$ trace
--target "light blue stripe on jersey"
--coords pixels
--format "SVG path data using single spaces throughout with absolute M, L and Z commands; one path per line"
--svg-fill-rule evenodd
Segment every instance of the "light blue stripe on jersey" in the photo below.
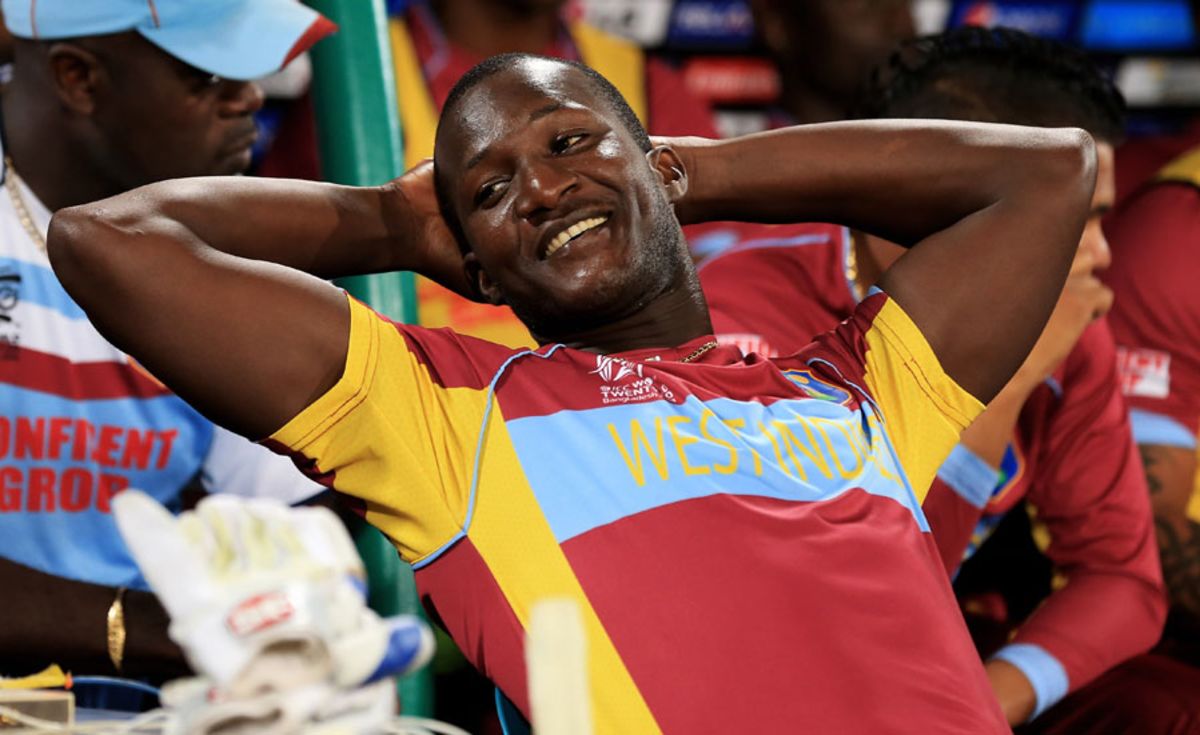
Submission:
M 21 301 L 38 305 L 55 311 L 72 320 L 85 320 L 86 315 L 67 293 L 51 270 L 46 267 L 25 261 L 0 256 L 0 274 L 9 274 L 14 273 L 20 276 L 19 297 Z
M 1033 720 L 1064 697 L 1069 692 L 1069 680 L 1064 667 L 1054 656 L 1039 645 L 1025 643 L 1015 643 L 1003 647 L 991 658 L 1006 661 L 1019 669 L 1029 681 L 1036 694 L 1036 706 L 1028 720 Z
M 765 248 L 792 247 L 825 244 L 829 243 L 831 239 L 828 234 L 811 234 L 805 235 L 751 239 L 740 242 L 733 246 L 728 246 L 712 255 L 708 259 L 701 262 L 697 269 L 701 271 L 721 256 L 749 250 Z M 709 235 L 714 236 L 715 232 Z
M 962 444 L 957 444 L 938 471 L 939 478 L 966 502 L 981 510 L 986 506 L 1001 474 L 985 461 Z
M 1136 444 L 1172 446 L 1194 449 L 1197 443 L 1196 436 L 1174 418 L 1140 409 L 1131 409 L 1130 414 L 1132 433 Z
M 57 416 L 86 418 L 94 424 L 109 424 L 142 428 L 172 428 L 182 420 L 191 425 L 202 425 L 211 428 L 211 424 L 181 399 L 171 393 L 147 398 L 131 397 L 79 400 L 6 384 L 0 384 L 0 399 L 6 409 L 0 416 L 14 422 L 18 416 L 41 417 L 53 417 Z M 0 458 L 5 457 L 4 448 L 0 443 Z
M 894 500 L 909 510 L 922 531 L 929 527 L 887 441 L 868 404 L 857 412 L 833 402 L 814 399 L 779 401 L 768 405 L 722 398 L 704 402 L 690 396 L 680 405 L 663 400 L 508 420 L 506 425 L 525 474 L 559 543 L 622 518 L 676 502 L 721 494 L 764 497 L 803 502 L 828 501 L 854 488 Z M 607 487 L 604 493 L 587 492 L 600 481 Z M 572 447 L 592 447 L 589 452 L 571 452 Z

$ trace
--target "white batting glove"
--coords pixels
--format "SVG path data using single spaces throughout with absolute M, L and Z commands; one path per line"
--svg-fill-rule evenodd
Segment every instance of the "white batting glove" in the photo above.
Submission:
M 113 499 L 113 510 L 119 529 L 135 560 L 172 619 L 170 634 L 184 651 L 193 667 L 231 699 L 258 696 L 264 692 L 327 684 L 348 688 L 417 669 L 429 660 L 434 648 L 432 632 L 413 615 L 382 620 L 366 606 L 363 564 L 342 524 L 328 508 L 291 508 L 270 500 L 214 496 L 203 499 L 194 511 L 174 517 L 148 495 L 128 489 Z

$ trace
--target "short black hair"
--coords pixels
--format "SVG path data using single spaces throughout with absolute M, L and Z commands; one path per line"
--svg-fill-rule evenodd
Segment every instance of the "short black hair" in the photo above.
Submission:
M 489 57 L 472 68 L 458 80 L 451 90 L 442 109 L 438 129 L 439 136 L 442 129 L 441 123 L 449 116 L 456 114 L 456 108 L 467 93 L 481 82 L 498 73 L 512 68 L 523 61 L 534 60 L 551 61 L 578 70 L 601 99 L 617 116 L 618 120 L 631 136 L 643 152 L 649 152 L 653 145 L 645 128 L 626 100 L 613 84 L 593 69 L 576 61 L 523 53 L 505 53 Z M 435 191 L 442 214 L 458 241 L 460 247 L 465 253 L 468 245 L 452 205 L 447 183 L 435 173 Z
M 1102 141 L 1115 144 L 1123 138 L 1125 130 L 1125 100 L 1113 82 L 1079 49 L 1009 28 L 963 27 L 937 35 L 923 37 L 902 43 L 886 64 L 875 70 L 866 94 L 859 104 L 858 117 L 946 119 L 1053 127 L 1080 127 Z

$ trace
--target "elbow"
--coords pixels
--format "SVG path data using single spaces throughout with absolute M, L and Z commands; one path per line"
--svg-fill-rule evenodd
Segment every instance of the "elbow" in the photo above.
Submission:
M 99 225 L 98 216 L 90 204 L 62 209 L 55 213 L 50 222 L 46 240 L 47 254 L 55 272 L 63 282 L 70 280 L 71 275 L 81 270 L 87 257 L 89 247 L 94 247 L 100 239 L 97 232 Z
M 86 308 L 90 288 L 99 288 L 112 276 L 111 269 L 118 267 L 122 259 L 114 256 L 121 251 L 119 240 L 126 230 L 113 211 L 98 203 L 60 209 L 51 219 L 46 239 L 47 253 L 51 266 L 59 280 L 73 298 Z
M 1144 630 L 1137 653 L 1143 653 L 1155 645 L 1161 637 L 1168 615 L 1170 607 L 1170 598 L 1167 590 L 1163 584 L 1161 577 L 1155 574 L 1154 578 L 1141 580 L 1140 591 L 1141 607 L 1144 611 L 1146 622 Z
M 1048 131 L 1051 153 L 1046 156 L 1045 175 L 1046 183 L 1062 193 L 1071 200 L 1066 203 L 1080 213 L 1080 221 L 1086 220 L 1097 176 L 1097 157 L 1095 141 L 1089 133 L 1079 128 L 1062 128 Z

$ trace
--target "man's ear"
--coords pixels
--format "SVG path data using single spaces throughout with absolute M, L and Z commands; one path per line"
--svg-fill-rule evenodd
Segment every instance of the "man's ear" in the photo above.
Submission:
M 78 115 L 91 116 L 96 108 L 98 91 L 107 83 L 107 72 L 100 60 L 95 54 L 77 44 L 65 41 L 52 43 L 47 52 L 50 75 L 58 97 L 67 108 Z
M 491 279 L 481 265 L 473 252 L 467 252 L 463 258 L 463 266 L 467 282 L 473 293 L 469 295 L 478 301 L 495 305 L 503 305 L 505 301 L 500 289 Z
M 686 168 L 674 149 L 667 145 L 654 146 L 646 155 L 649 162 L 665 189 L 669 201 L 673 203 L 682 199 L 688 190 L 688 180 Z

